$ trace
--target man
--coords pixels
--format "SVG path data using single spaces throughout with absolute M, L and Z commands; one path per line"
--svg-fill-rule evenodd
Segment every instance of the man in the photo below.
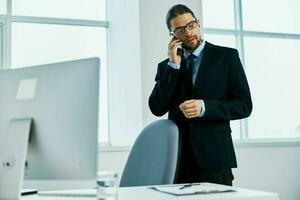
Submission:
M 249 116 L 252 110 L 252 104 L 250 92 L 246 77 L 236 49 L 218 46 L 202 40 L 200 32 L 200 23 L 191 10 L 187 7 L 183 5 L 175 5 L 169 10 L 166 18 L 166 22 L 172 38 L 169 43 L 168 48 L 168 59 L 159 63 L 155 80 L 156 82 L 153 90 L 149 98 L 149 106 L 153 114 L 157 116 L 161 116 L 168 112 L 168 118 L 172 120 L 178 125 L 180 133 L 180 154 L 177 173 L 176 183 L 210 182 L 228 185 L 232 185 L 233 176 L 231 169 L 237 167 L 236 159 L 231 136 L 230 120 L 240 119 Z M 183 50 L 177 48 L 180 44 Z

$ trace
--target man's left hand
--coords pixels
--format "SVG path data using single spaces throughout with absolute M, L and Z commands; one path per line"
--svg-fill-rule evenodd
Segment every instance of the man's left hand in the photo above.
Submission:
M 199 117 L 202 109 L 202 104 L 200 100 L 198 99 L 190 99 L 192 100 L 187 100 L 180 104 L 179 107 L 187 119 L 188 118 L 192 118 Z

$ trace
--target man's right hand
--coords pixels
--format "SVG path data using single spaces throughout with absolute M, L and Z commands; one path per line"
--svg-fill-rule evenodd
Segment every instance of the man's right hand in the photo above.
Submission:
M 168 54 L 169 60 L 172 64 L 173 63 L 180 65 L 181 61 L 181 56 L 177 54 L 177 46 L 182 43 L 181 40 L 174 37 L 173 36 L 170 42 L 169 41 L 168 50 Z

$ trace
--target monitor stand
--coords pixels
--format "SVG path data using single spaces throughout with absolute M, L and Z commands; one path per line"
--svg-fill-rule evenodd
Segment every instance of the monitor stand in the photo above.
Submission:
M 9 122 L 5 132 L 2 138 L 0 138 L 0 200 L 20 200 L 20 193 L 24 176 L 25 164 L 28 148 L 29 138 L 32 119 L 27 118 L 25 119 L 14 119 Z

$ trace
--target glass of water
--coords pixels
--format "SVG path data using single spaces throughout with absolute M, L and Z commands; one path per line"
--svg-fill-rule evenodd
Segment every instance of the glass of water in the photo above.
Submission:
M 100 200 L 116 200 L 118 199 L 118 195 L 117 192 L 118 188 L 117 184 L 118 176 L 116 172 L 110 171 L 100 171 L 102 172 L 98 172 L 97 181 L 97 199 Z

